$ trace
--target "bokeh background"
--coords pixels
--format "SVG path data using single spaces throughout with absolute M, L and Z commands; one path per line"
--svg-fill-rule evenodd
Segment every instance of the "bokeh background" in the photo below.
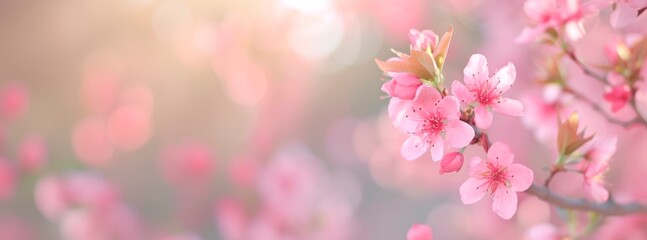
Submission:
M 559 213 L 538 199 L 521 194 L 517 216 L 506 222 L 492 213 L 488 200 L 467 207 L 461 204 L 457 188 L 467 178 L 466 172 L 439 176 L 438 165 L 426 156 L 413 162 L 399 157 L 400 144 L 406 137 L 392 128 L 386 112 L 388 100 L 380 90 L 384 78 L 373 60 L 391 58 L 390 48 L 407 51 L 409 28 L 431 29 L 440 35 L 453 25 L 455 32 L 444 73 L 448 80 L 462 79 L 462 70 L 472 53 L 484 53 L 493 68 L 513 61 L 517 68 L 517 81 L 507 96 L 525 100 L 530 114 L 523 119 L 497 115 L 489 135 L 510 145 L 519 161 L 533 168 L 538 183 L 547 175 L 545 170 L 555 157 L 548 133 L 534 134 L 543 110 L 531 103 L 541 95 L 539 62 L 546 50 L 536 46 L 514 44 L 514 39 L 527 23 L 521 1 L 469 0 L 448 1 L 398 0 L 255 0 L 207 1 L 152 0 L 62 1 L 0 1 L 0 239 L 402 239 L 413 222 L 430 225 L 437 239 L 522 239 L 532 227 L 546 223 L 561 224 Z M 608 177 L 613 193 L 626 194 L 647 166 L 635 156 L 647 156 L 645 128 L 625 129 L 608 124 L 590 108 L 582 106 L 582 119 L 593 133 L 620 136 L 619 149 Z M 608 24 L 608 10 L 585 23 L 590 33 L 575 47 L 588 63 L 604 63 L 602 46 L 613 37 L 630 32 L 645 34 L 645 15 L 624 29 L 614 30 Z M 572 70 L 572 77 L 601 105 L 603 88 L 589 83 L 582 73 Z M 573 175 L 574 183 L 563 187 L 562 191 L 576 195 L 582 180 Z M 469 148 L 466 156 L 483 155 L 480 148 Z

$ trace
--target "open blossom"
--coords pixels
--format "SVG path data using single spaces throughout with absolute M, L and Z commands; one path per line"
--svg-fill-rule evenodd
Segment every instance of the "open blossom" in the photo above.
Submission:
M 416 75 L 408 73 L 391 73 L 393 79 L 383 84 L 382 90 L 392 97 L 396 97 L 402 99 L 410 100 L 414 98 L 417 89 L 422 83 Z
M 425 225 L 419 224 L 414 224 L 409 230 L 407 234 L 407 240 L 432 240 L 432 231 L 430 227 Z
M 418 91 L 399 128 L 411 136 L 402 144 L 401 153 L 404 158 L 408 160 L 416 159 L 430 149 L 433 161 L 439 161 L 443 156 L 445 142 L 454 147 L 459 148 L 467 146 L 471 141 L 475 135 L 474 130 L 470 125 L 460 120 L 459 102 L 457 98 L 452 96 L 442 97 L 434 88 L 424 85 L 418 89 Z
M 525 166 L 513 163 L 514 155 L 510 150 L 508 146 L 500 142 L 495 142 L 490 148 L 487 153 L 487 160 L 483 161 L 480 157 L 474 157 L 470 173 L 471 177 L 466 182 L 461 185 L 460 190 L 461 199 L 464 204 L 472 204 L 482 199 L 485 193 L 490 193 L 494 199 L 492 208 L 495 213 L 504 219 L 509 219 L 515 214 L 517 207 L 517 197 L 516 192 L 524 191 L 529 188 L 532 183 L 534 176 L 533 171 Z
M 475 122 L 477 126 L 482 129 L 487 129 L 491 125 L 492 119 L 492 115 L 491 110 L 513 116 L 521 116 L 523 113 L 523 106 L 520 101 L 502 97 L 501 94 L 507 91 L 515 81 L 516 73 L 514 65 L 510 62 L 504 67 L 498 70 L 494 76 L 489 76 L 487 61 L 483 55 L 475 54 L 471 56 L 467 65 L 464 69 L 464 85 L 458 81 L 452 82 L 452 93 L 458 97 L 462 102 L 470 104 L 474 103 L 478 104 L 475 110 Z
M 608 162 L 616 151 L 617 137 L 611 138 L 598 138 L 589 145 L 584 147 L 585 151 L 584 160 L 578 165 L 583 174 L 584 178 L 584 185 L 585 189 L 594 200 L 598 202 L 603 202 L 607 200 L 609 195 L 608 191 L 605 187 L 604 174 L 609 170 Z

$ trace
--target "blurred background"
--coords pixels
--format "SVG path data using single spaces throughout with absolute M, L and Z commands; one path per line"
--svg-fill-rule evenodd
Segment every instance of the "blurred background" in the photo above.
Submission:
M 393 129 L 386 113 L 388 101 L 379 89 L 385 79 L 373 60 L 392 57 L 391 49 L 407 51 L 409 28 L 430 29 L 441 35 L 453 25 L 455 30 L 445 69 L 447 80 L 461 79 L 464 66 L 472 53 L 484 53 L 493 68 L 513 61 L 517 68 L 517 81 L 508 96 L 530 102 L 543 91 L 534 83 L 542 75 L 536 66 L 544 49 L 514 44 L 514 39 L 526 24 L 521 1 L 461 0 L 457 1 L 391 0 L 224 0 L 209 1 L 152 0 L 62 1 L 0 1 L 0 239 L 403 239 L 412 223 L 428 223 L 437 239 L 487 239 L 495 233 L 498 239 L 521 239 L 532 226 L 549 222 L 560 223 L 558 214 L 541 201 L 521 194 L 517 216 L 506 222 L 492 213 L 488 200 L 467 207 L 461 203 L 457 188 L 467 178 L 466 172 L 439 176 L 438 167 L 427 155 L 415 161 L 406 161 L 399 156 L 400 145 L 406 136 Z M 527 120 L 497 115 L 489 135 L 510 145 L 518 161 L 532 167 L 538 180 L 548 175 L 544 170 L 554 158 L 544 136 L 535 137 L 534 114 Z M 607 179 L 619 184 L 647 169 L 646 164 L 623 164 L 627 157 L 647 151 L 626 142 L 647 141 L 644 128 L 626 130 L 607 124 L 590 109 L 584 109 L 582 120 L 596 133 L 621 135 L 616 166 Z M 597 49 L 614 36 L 604 12 L 586 23 L 590 32 L 578 47 Z M 644 17 L 620 31 L 645 33 Z M 581 52 L 591 62 L 604 62 L 602 50 Z M 602 86 L 592 86 L 592 99 L 601 99 Z M 469 148 L 466 156 L 483 155 L 480 148 Z M 617 173 L 629 165 L 636 174 Z M 571 193 L 579 184 L 563 190 Z

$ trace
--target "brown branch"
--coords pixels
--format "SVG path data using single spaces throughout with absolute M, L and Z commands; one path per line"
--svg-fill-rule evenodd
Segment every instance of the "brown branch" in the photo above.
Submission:
M 598 203 L 587 201 L 584 199 L 577 199 L 561 196 L 549 190 L 548 188 L 540 186 L 536 184 L 533 184 L 524 192 L 533 195 L 544 201 L 559 207 L 578 210 L 595 212 L 600 214 L 612 216 L 613 215 L 622 215 L 638 213 L 647 213 L 647 206 L 637 203 L 617 204 L 610 197 L 608 201 L 602 203 Z
M 595 72 L 582 63 L 579 59 L 575 54 L 575 53 L 570 46 L 570 45 L 564 49 L 565 53 L 573 62 L 577 64 L 580 69 L 587 75 L 597 80 L 603 84 L 608 85 L 606 81 L 606 77 Z
M 625 121 L 619 120 L 608 114 L 602 107 L 586 97 L 570 88 L 565 86 L 564 91 L 571 94 L 576 98 L 586 103 L 592 107 L 592 109 L 601 114 L 605 119 L 611 123 L 627 128 L 634 124 L 642 124 L 647 126 L 647 122 L 638 115 L 637 117 L 629 121 Z

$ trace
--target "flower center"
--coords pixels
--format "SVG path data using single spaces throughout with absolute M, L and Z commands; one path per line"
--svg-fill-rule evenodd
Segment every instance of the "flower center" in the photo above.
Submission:
M 488 180 L 487 185 L 487 189 L 491 194 L 495 193 L 498 188 L 501 187 L 509 187 L 509 182 L 506 175 L 507 171 L 507 168 L 501 168 L 498 166 L 488 161 L 487 166 L 490 171 L 488 172 L 483 173 L 483 174 Z

